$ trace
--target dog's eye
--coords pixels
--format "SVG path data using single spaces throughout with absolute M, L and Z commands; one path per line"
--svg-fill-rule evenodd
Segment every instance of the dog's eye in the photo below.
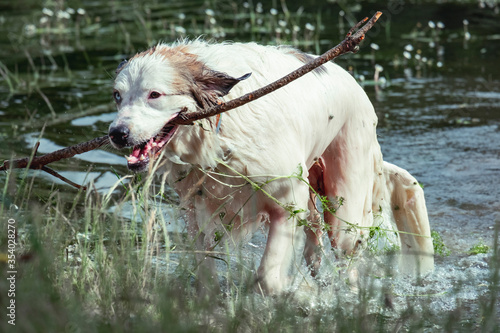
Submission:
M 160 97 L 161 95 L 162 94 L 156 91 L 152 91 L 149 96 L 150 99 L 156 99 Z
M 115 98 L 116 103 L 119 103 L 121 100 L 121 96 L 119 92 L 118 91 L 114 91 L 113 94 L 114 100 Z

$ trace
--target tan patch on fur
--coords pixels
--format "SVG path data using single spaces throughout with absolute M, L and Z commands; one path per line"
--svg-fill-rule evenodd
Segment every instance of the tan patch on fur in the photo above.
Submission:
M 179 77 L 174 78 L 173 87 L 181 93 L 189 94 L 194 88 L 196 78 L 203 76 L 204 64 L 197 60 L 197 56 L 189 52 L 189 47 L 186 45 L 180 45 L 173 48 L 163 48 L 157 52 L 170 61 L 179 74 Z
M 180 45 L 173 47 L 161 45 L 163 46 L 155 46 L 149 49 L 134 55 L 129 61 L 129 63 L 140 57 L 144 57 L 158 55 L 168 60 L 176 70 L 177 76 L 173 78 L 173 88 L 180 94 L 190 94 L 195 87 L 195 80 L 203 75 L 204 68 L 204 64 L 197 60 L 197 56 L 189 52 L 189 45 Z
M 170 66 L 176 70 L 173 78 L 172 76 L 172 88 L 179 94 L 189 95 L 193 97 L 200 108 L 205 109 L 216 104 L 219 100 L 219 97 L 223 96 L 240 80 L 231 77 L 224 73 L 218 72 L 206 67 L 204 63 L 198 60 L 198 56 L 190 52 L 190 46 L 186 44 L 171 47 L 164 45 L 159 45 L 137 54 L 130 59 L 129 63 L 131 63 L 136 59 L 141 57 L 158 56 L 168 60 Z

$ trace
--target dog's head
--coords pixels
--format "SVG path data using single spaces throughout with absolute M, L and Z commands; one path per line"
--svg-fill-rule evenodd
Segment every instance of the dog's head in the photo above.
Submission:
M 214 105 L 219 98 L 227 94 L 234 85 L 246 77 L 234 78 L 224 73 L 215 71 L 207 67 L 194 55 L 190 53 L 187 45 L 180 45 L 173 47 L 160 44 L 121 63 L 117 70 L 113 93 L 113 97 L 117 105 L 118 115 L 109 128 L 109 135 L 112 145 L 117 148 L 132 147 L 132 153 L 127 157 L 129 169 L 135 171 L 144 171 L 151 159 L 159 155 L 160 150 L 167 145 L 178 129 L 178 125 L 169 124 L 183 109 L 191 112 Z

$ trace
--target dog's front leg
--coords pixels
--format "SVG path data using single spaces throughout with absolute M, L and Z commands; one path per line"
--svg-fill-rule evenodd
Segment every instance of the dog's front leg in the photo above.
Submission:
M 295 250 L 303 247 L 304 233 L 297 225 L 297 219 L 306 219 L 306 211 L 299 213 L 294 217 L 290 217 L 290 212 L 275 204 L 267 210 L 270 219 L 267 243 L 257 274 L 257 291 L 267 294 L 277 294 L 289 285 L 289 270 L 296 254 Z M 309 194 L 308 187 L 295 184 L 289 196 L 281 198 L 280 202 L 294 202 L 293 210 L 297 211 L 307 207 Z
M 193 197 L 186 206 L 187 212 L 186 211 L 187 226 L 189 239 L 193 240 L 194 244 L 195 258 L 195 271 L 194 269 L 199 296 L 203 298 L 220 293 L 220 289 L 214 260 L 210 255 L 209 251 L 212 250 L 207 248 L 206 243 L 206 236 L 202 229 L 200 230 L 196 214 L 195 206 L 194 202 L 195 200 Z
M 267 242 L 264 254 L 257 272 L 257 291 L 266 294 L 276 294 L 280 293 L 287 282 L 287 277 L 293 250 L 293 241 L 295 230 L 295 224 L 294 219 L 289 219 L 285 210 L 278 206 L 270 212 L 270 223 Z

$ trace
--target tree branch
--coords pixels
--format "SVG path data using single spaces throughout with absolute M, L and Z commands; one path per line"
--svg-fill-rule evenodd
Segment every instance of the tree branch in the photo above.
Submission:
M 238 107 L 248 103 L 266 95 L 284 86 L 308 73 L 329 61 L 343 54 L 351 52 L 357 52 L 359 45 L 364 38 L 367 31 L 372 28 L 375 23 L 382 14 L 381 12 L 377 12 L 367 23 L 368 17 L 358 23 L 347 33 L 346 37 L 341 43 L 298 69 L 278 80 L 273 82 L 268 85 L 240 97 L 227 102 L 223 102 L 210 108 L 196 112 L 186 113 L 187 109 L 183 108 L 178 114 L 178 116 L 170 121 L 168 125 L 190 125 L 195 121 L 216 115 Z M 14 161 L 6 160 L 0 168 L 0 171 L 5 171 L 11 168 L 25 168 L 42 170 L 47 172 L 78 188 L 78 185 L 66 179 L 53 170 L 46 167 L 47 164 L 72 157 L 77 154 L 81 154 L 98 148 L 109 143 L 109 136 L 102 136 L 89 141 L 65 148 L 40 156 L 36 156 L 13 160 Z
M 0 166 L 0 171 L 8 170 L 11 168 L 24 168 L 28 167 L 30 169 L 41 169 L 48 164 L 53 162 L 72 157 L 77 154 L 81 154 L 98 148 L 109 143 L 109 139 L 107 135 L 105 136 L 99 137 L 86 142 L 81 143 L 55 151 L 41 156 L 36 156 L 13 160 L 14 161 L 5 160 L 2 166 Z M 35 148 L 38 148 L 39 143 L 37 143 Z
M 57 178 L 58 178 L 72 186 L 73 186 L 78 189 L 83 189 L 84 191 L 88 188 L 86 186 L 82 186 L 78 184 L 77 184 L 72 181 L 61 175 L 57 172 L 46 166 L 42 166 L 40 169 L 48 173 Z

